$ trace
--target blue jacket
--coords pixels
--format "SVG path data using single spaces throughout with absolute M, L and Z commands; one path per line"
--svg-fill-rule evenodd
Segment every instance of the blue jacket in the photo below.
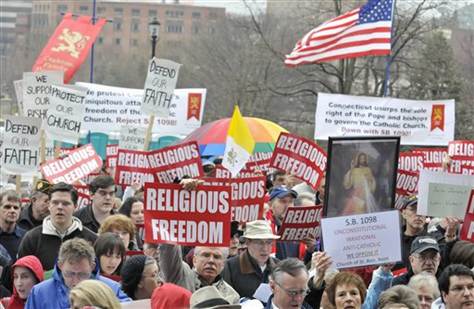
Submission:
M 69 297 L 69 289 L 65 284 L 60 270 L 56 264 L 53 274 L 53 277 L 38 284 L 33 287 L 27 300 L 25 307 L 27 309 L 46 309 L 44 308 L 65 309 L 70 308 Z M 97 265 L 91 277 L 108 285 L 115 294 L 120 302 L 127 302 L 132 301 L 121 289 L 119 283 L 99 275 L 98 267 Z
M 378 308 L 378 300 L 381 293 L 390 288 L 392 284 L 393 276 L 391 272 L 384 272 L 380 266 L 378 269 L 373 272 L 372 279 L 368 289 L 367 294 L 365 301 L 363 305 L 363 309 L 374 309 Z

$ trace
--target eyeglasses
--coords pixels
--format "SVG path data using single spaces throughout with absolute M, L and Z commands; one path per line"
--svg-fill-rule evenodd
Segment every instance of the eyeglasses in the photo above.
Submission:
M 420 255 L 418 254 L 414 256 L 421 261 L 427 262 L 428 261 L 437 262 L 440 258 L 441 257 L 437 254 L 433 255 Z
M 65 271 L 62 273 L 65 278 L 71 279 L 75 277 L 76 278 L 80 280 L 85 280 L 90 278 L 91 277 L 91 273 L 81 272 L 77 272 Z
M 290 290 L 285 288 L 280 284 L 276 281 L 274 281 L 276 285 L 278 285 L 281 289 L 286 292 L 288 296 L 292 297 L 296 297 L 302 295 L 300 296 L 304 297 L 309 294 L 309 289 L 295 290 Z
M 470 285 L 460 286 L 456 286 L 452 288 L 450 288 L 450 291 L 456 294 L 458 294 L 462 293 L 467 289 L 470 293 L 474 292 L 474 284 L 468 284 Z
M 271 240 L 264 240 L 258 239 L 260 240 L 251 240 L 251 242 L 261 247 L 266 246 L 264 245 L 269 246 L 273 245 L 273 240 L 269 239 Z

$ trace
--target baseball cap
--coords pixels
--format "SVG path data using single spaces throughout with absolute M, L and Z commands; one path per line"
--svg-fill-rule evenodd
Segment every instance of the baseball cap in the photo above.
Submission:
M 406 207 L 417 206 L 418 200 L 416 195 L 406 196 L 401 207 L 401 210 L 408 208 Z
M 49 194 L 50 189 L 51 191 L 52 186 L 47 180 L 41 179 L 36 182 L 33 192 L 39 192 L 47 194 Z
M 297 198 L 298 195 L 296 191 L 290 189 L 285 186 L 280 186 L 273 188 L 270 193 L 270 201 L 274 199 L 275 198 L 283 198 L 290 195 L 294 198 Z
M 418 254 L 430 249 L 435 250 L 439 253 L 440 249 L 438 243 L 435 239 L 429 236 L 419 236 L 413 241 L 411 247 L 410 254 Z

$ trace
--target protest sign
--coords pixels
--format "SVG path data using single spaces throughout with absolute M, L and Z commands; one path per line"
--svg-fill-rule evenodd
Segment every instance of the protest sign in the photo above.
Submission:
M 63 85 L 63 71 L 48 71 L 46 72 L 23 72 L 23 79 L 21 85 L 22 91 L 23 115 L 27 117 L 46 119 L 46 113 L 50 104 L 50 96 L 52 84 Z
M 150 168 L 152 169 L 155 176 L 156 181 L 160 183 L 172 183 L 176 178 L 180 179 L 184 176 L 188 176 L 192 178 L 202 177 L 204 175 L 199 150 L 199 145 L 195 142 L 188 142 L 180 145 L 166 147 L 161 149 L 149 152 L 147 156 Z
M 418 195 L 418 201 L 417 214 L 436 217 L 444 217 L 451 216 L 459 218 L 463 218 L 466 211 L 466 207 L 471 189 L 474 188 L 474 177 L 467 175 L 452 174 L 444 172 L 439 172 L 427 170 L 421 170 L 419 178 Z
M 467 205 L 466 212 L 462 226 L 460 234 L 460 239 L 470 241 L 470 242 L 474 242 L 474 189 L 472 190 L 471 191 L 469 201 Z
M 268 174 L 272 173 L 276 171 L 276 169 L 271 167 L 270 165 L 273 152 L 257 152 L 259 153 L 254 153 L 246 164 L 246 169 L 253 172 L 257 173 L 259 172 Z
M 80 136 L 81 130 L 82 120 L 85 108 L 84 103 L 86 93 L 86 89 L 76 86 L 65 85 L 61 86 L 53 85 L 49 94 L 50 105 L 46 114 L 46 118 L 43 123 L 43 128 L 48 138 L 69 143 L 76 144 Z
M 21 80 L 15 80 L 17 81 L 13 81 L 14 88 L 16 97 L 17 98 L 18 112 L 19 115 L 24 115 L 23 110 L 24 110 L 23 105 L 23 81 Z
M 413 153 L 418 154 L 422 154 L 423 158 L 422 163 L 423 169 L 426 169 L 436 171 L 443 171 L 443 162 L 447 159 L 448 151 L 447 147 L 442 148 L 419 148 L 413 149 Z
M 282 221 L 282 224 L 277 233 L 281 236 L 280 240 L 285 241 L 299 241 L 309 237 L 319 237 L 319 229 L 322 212 L 322 206 L 308 206 L 306 207 L 298 206 L 288 208 Z
M 419 173 L 398 169 L 397 174 L 396 188 L 395 207 L 397 209 L 401 209 L 403 205 L 405 198 L 409 196 L 417 193 L 418 189 L 418 183 Z
M 270 166 L 284 171 L 304 181 L 314 189 L 317 190 L 322 179 L 326 168 L 327 158 L 325 151 L 317 144 L 305 138 L 282 132 L 279 137 L 275 146 L 271 160 Z
M 455 118 L 454 113 L 454 100 L 419 101 L 380 97 L 350 96 L 346 95 L 319 93 L 315 119 L 315 139 L 327 140 L 329 136 L 335 137 L 342 136 L 401 136 L 401 145 L 441 145 L 446 146 L 454 137 Z
M 153 171 L 150 167 L 147 155 L 149 153 L 145 151 L 132 150 L 120 149 L 119 147 L 116 162 L 115 183 L 124 186 L 130 186 L 136 183 L 143 185 L 147 182 L 154 182 L 154 176 Z
M 424 157 L 422 153 L 416 153 L 409 151 L 405 151 L 407 152 L 401 152 L 399 153 L 398 164 L 398 169 L 404 170 L 405 171 L 416 172 L 418 173 L 422 168 L 423 170 L 423 161 Z
M 81 82 L 75 84 L 88 89 L 85 102 L 86 108 L 83 121 L 84 130 L 88 130 L 94 132 L 119 132 L 122 125 L 148 126 L 149 118 L 140 112 L 144 90 L 140 89 L 122 88 Z M 202 125 L 201 124 L 204 113 L 206 95 L 206 89 L 175 89 L 171 103 L 170 110 L 170 114 L 167 118 L 156 116 L 153 128 L 153 133 L 158 133 L 164 135 L 187 135 Z
M 120 135 L 118 147 L 122 149 L 137 150 L 144 150 L 146 130 L 146 128 L 142 127 L 136 127 L 122 126 L 120 133 Z
M 108 144 L 106 147 L 106 159 L 105 161 L 106 167 L 111 168 L 117 167 L 116 166 L 118 151 L 118 145 L 114 144 Z
M 401 248 L 399 211 L 397 210 L 383 212 L 321 219 L 321 225 L 324 250 L 331 258 L 335 267 L 339 269 L 341 268 L 360 267 L 370 265 L 386 264 L 401 261 Z
M 197 190 L 188 191 L 183 189 L 180 184 L 154 184 L 146 183 L 144 192 L 145 206 L 145 238 L 147 243 L 170 243 L 188 246 L 209 246 L 228 247 L 230 241 L 231 191 L 230 187 L 224 186 L 198 186 Z
M 149 61 L 147 76 L 145 82 L 144 91 L 141 109 L 142 113 L 146 115 L 156 115 L 167 119 L 170 115 L 170 109 L 173 95 L 176 85 L 181 64 L 169 60 L 154 58 Z
M 232 190 L 232 202 L 231 207 L 232 217 L 231 215 L 232 221 L 245 222 L 249 222 L 257 220 L 263 216 L 264 199 L 266 190 L 266 178 L 263 176 L 257 176 L 258 177 L 224 179 L 220 178 L 210 178 L 208 177 L 204 178 L 205 185 L 218 186 L 230 186 Z
M 470 140 L 460 140 L 456 141 L 451 141 L 448 146 L 448 153 L 451 160 L 450 162 L 449 171 L 452 173 L 468 175 L 474 175 L 474 141 Z
M 399 137 L 338 137 L 329 139 L 328 150 L 329 156 L 325 188 L 325 216 L 329 217 L 354 214 L 373 213 L 391 209 L 394 205 L 399 144 Z
M 81 208 L 86 207 L 91 204 L 91 198 L 89 189 L 88 185 L 84 184 L 77 184 L 77 183 L 73 185 L 76 190 L 77 190 L 78 194 L 77 209 Z
M 3 142 L 0 149 L 2 154 L 1 157 L 1 169 L 6 173 L 22 175 L 23 174 L 27 174 L 31 175 L 37 172 L 40 158 L 39 153 L 40 137 L 41 119 L 37 119 L 17 116 L 6 116 L 3 137 Z
M 233 177 L 230 171 L 220 164 L 216 164 L 215 167 L 215 177 L 218 178 L 225 178 L 229 179 Z M 235 178 L 243 178 L 260 176 L 259 172 L 255 170 L 244 168 L 234 177 Z
M 41 164 L 40 169 L 45 179 L 54 184 L 61 182 L 72 184 L 78 180 L 92 173 L 97 172 L 102 168 L 102 160 L 96 152 L 92 144 L 88 144 L 73 150 L 70 153 L 59 159 L 53 159 Z

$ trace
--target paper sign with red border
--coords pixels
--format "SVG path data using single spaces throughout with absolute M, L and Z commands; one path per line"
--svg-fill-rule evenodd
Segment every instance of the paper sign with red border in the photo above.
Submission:
M 472 189 L 467 207 L 466 215 L 463 222 L 462 228 L 460 234 L 460 239 L 470 241 L 470 242 L 474 242 L 474 189 Z
M 168 243 L 189 246 L 205 246 L 228 247 L 230 241 L 231 197 L 231 188 L 227 186 L 198 186 L 197 190 L 189 191 L 185 190 L 178 184 L 154 184 L 146 183 L 144 191 L 145 203 L 145 241 L 151 243 Z
M 147 182 L 154 182 L 154 178 L 153 171 L 150 167 L 147 156 L 148 152 L 144 151 L 132 150 L 119 149 L 117 156 L 117 162 L 115 176 L 115 183 L 119 185 L 125 186 L 129 186 L 135 183 L 138 183 L 142 185 Z
M 53 159 L 41 164 L 40 169 L 45 179 L 54 184 L 61 182 L 72 184 L 76 181 L 100 170 L 102 166 L 102 158 L 96 153 L 92 144 L 88 144 L 73 150 L 61 159 Z
M 247 222 L 258 220 L 263 217 L 264 200 L 266 189 L 266 180 L 265 176 L 260 176 L 256 177 L 227 179 L 217 178 L 203 178 L 205 185 L 220 186 L 230 186 L 232 190 L 232 221 Z
M 176 178 L 180 179 L 184 176 L 188 176 L 192 178 L 198 178 L 204 176 L 198 145 L 196 142 L 188 142 L 190 143 L 178 144 L 180 145 L 166 147 L 158 150 L 148 152 L 147 156 L 150 167 L 153 171 L 156 182 L 163 183 L 172 183 Z
M 318 145 L 308 139 L 287 133 L 281 133 L 275 145 L 275 147 L 271 161 L 270 166 L 284 171 L 304 181 L 314 189 L 318 189 L 320 183 L 323 177 L 327 162 L 327 156 L 324 150 Z
M 323 208 L 321 204 L 320 206 L 310 206 L 304 207 L 300 206 L 294 207 L 289 207 L 282 222 L 282 224 L 277 233 L 281 236 L 280 241 L 299 241 L 309 237 L 315 237 L 319 236 L 320 222 Z

